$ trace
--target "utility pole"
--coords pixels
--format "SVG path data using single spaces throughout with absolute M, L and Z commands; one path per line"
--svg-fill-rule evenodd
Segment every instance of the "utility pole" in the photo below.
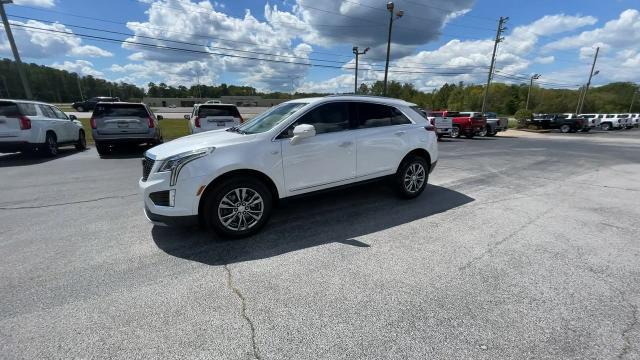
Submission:
M 358 90 L 358 73 L 359 55 L 363 55 L 367 53 L 370 48 L 368 47 L 362 52 L 358 52 L 359 48 L 356 46 L 353 47 L 353 52 L 355 55 L 355 77 L 354 90 L 354 94 L 357 94 Z
M 481 112 L 484 113 L 486 109 L 486 103 L 488 95 L 489 88 L 492 78 L 494 70 L 496 53 L 497 51 L 498 44 L 505 39 L 500 35 L 507 29 L 504 25 L 508 21 L 509 17 L 500 17 L 495 39 L 491 61 L 487 82 L 484 93 Z
M 13 2 L 13 0 L 0 0 L 0 15 L 2 19 L 7 37 L 11 47 L 14 57 L 15 62 L 17 67 L 19 76 L 21 80 L 27 100 L 32 100 L 32 94 L 25 74 L 19 54 L 18 50 L 15 43 L 4 7 L 5 4 L 9 4 Z
M 530 98 L 532 88 L 533 84 L 533 81 L 538 79 L 542 76 L 539 74 L 534 74 L 530 79 L 530 84 L 527 98 L 526 105 L 525 109 L 528 110 Z
M 80 94 L 81 101 L 84 101 L 84 97 L 80 80 L 80 75 L 78 74 L 76 74 L 77 83 Z
M 631 113 L 635 100 L 637 95 L 640 90 L 635 89 L 637 90 L 635 91 L 634 92 L 629 109 L 629 113 Z M 6 88 L 6 83 L 5 86 Z
M 593 76 L 598 74 L 600 72 L 598 71 L 594 72 L 595 67 L 597 59 L 599 52 L 599 47 L 597 47 L 596 50 L 594 57 L 588 82 L 587 82 L 583 97 L 581 102 L 580 103 L 578 114 L 582 113 L 582 112 L 586 98 Z
M 585 86 L 581 86 L 579 90 L 580 90 L 579 94 L 578 101 L 576 109 L 576 114 L 580 114 L 580 108 L 583 98 Z
M 386 62 L 385 67 L 384 80 L 383 95 L 386 96 L 387 94 L 387 89 L 388 71 L 390 56 L 391 37 L 394 18 L 394 2 L 387 2 L 387 9 L 390 13 L 390 19 L 388 33 L 388 40 L 387 47 Z M 404 10 L 399 10 L 395 15 L 398 19 L 402 17 L 404 13 Z

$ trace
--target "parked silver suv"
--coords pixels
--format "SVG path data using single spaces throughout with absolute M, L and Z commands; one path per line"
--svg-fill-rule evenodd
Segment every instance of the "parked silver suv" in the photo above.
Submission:
M 158 121 L 162 120 L 162 116 L 155 116 L 151 110 L 144 103 L 133 103 L 116 102 L 112 103 L 98 103 L 94 110 L 90 121 L 93 135 L 97 151 L 101 156 L 109 153 L 113 146 L 120 144 L 147 144 L 154 145 L 162 143 L 163 139 L 160 127 Z

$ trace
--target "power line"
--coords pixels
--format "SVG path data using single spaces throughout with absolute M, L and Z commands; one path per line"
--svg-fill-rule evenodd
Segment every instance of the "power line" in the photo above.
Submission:
M 197 54 L 203 54 L 212 56 L 216 56 L 238 58 L 249 60 L 263 61 L 313 67 L 328 68 L 337 69 L 352 70 L 355 68 L 320 64 L 295 62 L 273 59 L 268 59 L 248 56 L 229 54 L 207 51 L 189 49 L 153 44 L 144 43 L 126 40 L 116 39 L 99 36 L 61 31 L 57 30 L 41 28 L 26 25 L 14 24 L 14 26 L 26 29 L 34 29 L 32 30 L 48 33 L 57 33 L 63 36 L 79 37 L 94 40 L 100 40 L 108 42 L 114 42 L 149 48 Z M 454 72 L 418 71 L 388 70 L 390 72 L 404 74 L 428 74 L 442 76 L 455 76 L 467 74 L 470 72 Z M 379 69 L 370 69 L 370 71 L 379 72 L 384 71 Z

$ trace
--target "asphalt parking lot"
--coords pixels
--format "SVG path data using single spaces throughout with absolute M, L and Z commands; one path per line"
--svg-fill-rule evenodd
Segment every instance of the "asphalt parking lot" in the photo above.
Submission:
M 263 233 L 240 241 L 213 241 L 200 230 L 154 227 L 144 219 L 137 188 L 142 152 L 99 159 L 94 148 L 81 153 L 64 149 L 56 160 L 0 154 L 0 353 L 2 358 L 53 358 L 352 359 L 636 359 L 640 358 L 640 129 L 603 133 L 577 134 L 536 134 L 510 131 L 495 138 L 448 140 L 440 143 L 440 161 L 423 196 L 413 201 L 398 200 L 383 182 L 283 203 Z

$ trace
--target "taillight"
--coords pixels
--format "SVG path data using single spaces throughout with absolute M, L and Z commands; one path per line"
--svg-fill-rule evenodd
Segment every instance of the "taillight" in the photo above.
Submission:
M 26 130 L 31 129 L 32 125 L 31 126 L 31 121 L 28 117 L 24 116 L 22 116 L 19 118 L 20 122 L 20 129 L 22 130 Z
M 96 120 L 93 116 L 91 119 L 90 117 L 90 125 L 92 129 L 96 129 L 97 128 L 96 124 Z
M 195 121 L 195 127 L 197 128 L 201 128 L 200 118 L 198 117 L 196 117 L 194 123 Z
M 150 128 L 154 128 L 155 126 L 155 124 L 152 117 L 149 117 L 147 118 L 148 122 L 148 127 Z

